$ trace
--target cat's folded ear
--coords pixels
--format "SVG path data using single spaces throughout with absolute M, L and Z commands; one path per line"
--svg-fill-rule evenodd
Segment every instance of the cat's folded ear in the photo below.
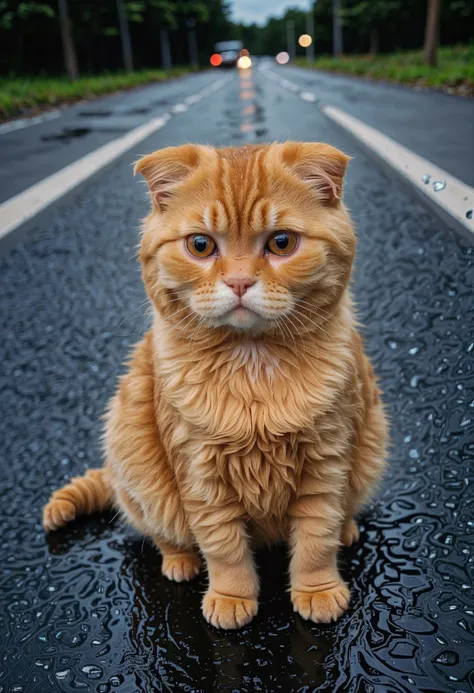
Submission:
M 206 146 L 196 145 L 184 145 L 177 147 L 169 147 L 155 152 L 140 159 L 134 167 L 134 174 L 141 173 L 145 178 L 149 188 L 154 207 L 163 211 L 181 184 L 195 171 L 212 156 L 212 150 Z
M 326 204 L 333 204 L 342 197 L 343 180 L 350 157 L 334 147 L 323 143 L 311 143 L 289 142 L 282 146 L 281 155 L 284 163 L 301 179 L 307 183 L 321 201 Z

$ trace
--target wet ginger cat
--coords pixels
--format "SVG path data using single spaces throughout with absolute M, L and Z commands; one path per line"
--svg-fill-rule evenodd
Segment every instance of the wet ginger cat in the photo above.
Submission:
M 386 425 L 378 389 L 356 327 L 348 286 L 355 249 L 355 238 L 349 217 L 340 199 L 348 157 L 325 143 L 290 143 L 220 149 L 189 145 L 161 150 L 143 158 L 136 166 L 149 185 L 153 209 L 145 221 L 140 254 L 145 286 L 153 308 L 153 326 L 136 348 L 108 408 L 105 436 L 105 464 L 55 492 L 44 510 L 44 528 L 52 531 L 82 514 L 115 506 L 161 550 L 163 575 L 175 581 L 191 580 L 200 571 L 201 555 L 208 566 L 209 586 L 202 605 L 204 617 L 216 627 L 237 628 L 249 622 L 257 612 L 259 585 L 252 549 L 260 543 L 287 541 L 291 552 L 290 571 L 291 601 L 303 618 L 325 623 L 338 619 L 348 607 L 350 594 L 337 568 L 337 550 L 359 538 L 354 516 L 380 478 L 384 464 Z

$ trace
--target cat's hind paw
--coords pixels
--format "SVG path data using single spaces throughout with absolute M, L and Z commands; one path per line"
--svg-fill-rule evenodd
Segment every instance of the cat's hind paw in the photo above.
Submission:
M 230 629 L 236 629 L 242 627 L 251 621 L 258 611 L 258 604 L 257 600 L 229 596 L 220 594 L 210 588 L 204 597 L 202 607 L 203 615 L 208 622 L 217 628 Z
M 189 553 L 171 554 L 163 555 L 162 568 L 162 572 L 165 577 L 176 582 L 190 581 L 199 574 L 201 562 L 199 555 L 195 553 L 187 552 Z
M 341 581 L 339 584 L 329 589 L 309 592 L 292 590 L 291 597 L 295 612 L 298 612 L 304 619 L 311 620 L 316 623 L 329 623 L 338 620 L 349 607 L 350 592 L 347 586 Z

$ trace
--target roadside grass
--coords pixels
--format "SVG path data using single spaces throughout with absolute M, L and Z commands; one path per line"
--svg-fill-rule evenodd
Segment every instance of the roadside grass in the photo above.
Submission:
M 340 58 L 335 58 L 328 56 L 320 56 L 309 66 L 304 58 L 297 58 L 297 64 L 302 67 L 307 67 L 351 75 L 362 76 L 375 80 L 382 80 L 413 85 L 418 87 L 437 88 L 448 92 L 474 96 L 474 44 L 442 47 L 439 53 L 439 63 L 437 67 L 430 67 L 423 64 L 423 51 L 406 52 L 375 56 L 367 55 L 344 56 Z
M 28 112 L 34 112 L 76 101 L 165 80 L 191 72 L 191 68 L 183 67 L 176 67 L 169 71 L 159 69 L 139 71 L 132 73 L 107 73 L 94 76 L 80 77 L 74 82 L 65 77 L 30 77 L 5 77 L 0 79 L 0 121 L 23 115 Z

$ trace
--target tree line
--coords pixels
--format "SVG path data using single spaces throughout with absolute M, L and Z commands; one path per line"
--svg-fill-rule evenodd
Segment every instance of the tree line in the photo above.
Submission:
M 438 4 L 440 11 L 439 20 L 434 27 L 434 31 L 439 33 L 439 41 L 444 45 L 474 41 L 474 0 L 443 0 L 433 3 L 428 0 L 339 0 L 342 28 L 344 53 L 372 53 L 419 49 L 423 47 L 430 5 Z M 238 26 L 240 36 L 253 54 L 272 55 L 287 49 L 287 22 L 294 22 L 296 38 L 307 31 L 307 13 L 299 8 L 289 8 L 282 17 L 272 17 L 263 28 L 255 24 Z M 316 55 L 333 53 L 333 20 L 334 0 L 318 0 L 313 4 L 314 46 Z M 304 56 L 304 49 L 297 47 L 297 52 Z
M 47 0 L 42 2 L 11 0 L 0 0 L 0 69 L 2 75 L 44 74 L 48 75 L 64 73 L 68 60 L 80 75 L 125 69 L 137 69 L 175 65 L 186 65 L 192 62 L 207 64 L 215 41 L 232 36 L 235 32 L 228 0 Z M 131 64 L 127 64 L 126 36 L 122 35 L 125 28 L 131 53 Z
M 264 26 L 232 22 L 230 0 L 47 0 L 43 2 L 14 0 L 0 0 L 0 70 L 3 75 L 59 74 L 67 70 L 71 76 L 117 70 L 192 64 L 207 65 L 216 41 L 239 38 L 253 55 L 273 55 L 287 48 L 287 23 L 292 21 L 296 37 L 306 32 L 308 13 L 299 8 L 288 8 L 283 16 L 270 18 Z M 474 0 L 338 0 L 337 4 L 342 33 L 344 54 L 387 52 L 422 48 L 425 32 L 435 49 L 439 38 L 442 44 L 466 43 L 474 39 Z M 312 4 L 315 55 L 332 53 L 334 48 L 334 0 L 318 0 Z

